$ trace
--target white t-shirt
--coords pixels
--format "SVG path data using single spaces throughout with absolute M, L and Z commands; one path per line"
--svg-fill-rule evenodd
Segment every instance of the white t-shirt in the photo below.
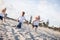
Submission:
M 0 13 L 0 16 L 4 17 L 4 14 L 2 13 Z
M 39 25 L 39 20 L 37 20 L 33 22 L 33 25 Z
M 19 22 L 23 23 L 25 19 L 25 18 L 26 17 L 23 16 L 19 17 L 18 21 L 19 19 Z

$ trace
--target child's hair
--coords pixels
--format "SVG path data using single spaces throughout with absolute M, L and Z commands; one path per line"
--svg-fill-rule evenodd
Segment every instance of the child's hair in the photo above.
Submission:
M 4 12 L 6 11 L 6 8 L 5 8 L 1 11 Z
M 34 20 L 37 20 L 37 16 L 36 15 Z
M 40 20 L 40 16 L 38 16 L 38 20 Z
M 36 20 L 40 20 L 40 16 L 36 16 L 35 19 Z
M 25 14 L 24 10 L 22 13 L 23 14 Z
M 37 16 L 34 18 L 37 19 Z
M 23 12 L 22 10 L 22 16 L 26 15 L 25 14 L 24 10 Z

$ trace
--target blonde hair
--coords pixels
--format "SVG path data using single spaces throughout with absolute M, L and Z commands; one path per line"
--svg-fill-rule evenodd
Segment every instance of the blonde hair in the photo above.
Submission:
M 6 8 L 5 7 L 2 11 L 2 12 L 6 12 Z
M 40 20 L 40 16 L 36 16 L 35 19 L 36 20 Z

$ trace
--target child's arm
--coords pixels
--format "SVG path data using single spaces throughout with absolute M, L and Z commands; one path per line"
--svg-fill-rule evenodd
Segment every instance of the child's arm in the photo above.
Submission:
M 17 18 L 16 20 L 18 23 L 19 19 L 19 18 Z
M 26 18 L 25 21 L 27 21 Z
M 43 20 L 42 20 L 38 22 L 43 22 Z
M 28 24 L 28 20 L 25 19 L 25 20 Z
M 18 22 L 19 22 L 19 20 L 21 16 L 20 16 L 15 20 Z
M 24 16 L 24 20 L 27 22 L 26 18 Z
M 20 20 L 17 19 L 16 21 L 18 22 Z
M 34 24 L 34 22 L 37 20 L 35 20 L 31 23 Z

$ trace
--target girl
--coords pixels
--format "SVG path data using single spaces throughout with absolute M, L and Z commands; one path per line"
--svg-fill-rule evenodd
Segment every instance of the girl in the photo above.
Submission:
M 4 8 L 0 14 L 0 20 L 2 20 L 1 24 L 3 22 L 4 23 L 5 22 L 5 18 L 6 8 Z
M 35 27 L 35 32 L 36 32 L 39 25 L 40 20 L 40 16 L 35 17 L 35 21 L 34 19 L 32 26 L 33 26 L 34 29 Z

